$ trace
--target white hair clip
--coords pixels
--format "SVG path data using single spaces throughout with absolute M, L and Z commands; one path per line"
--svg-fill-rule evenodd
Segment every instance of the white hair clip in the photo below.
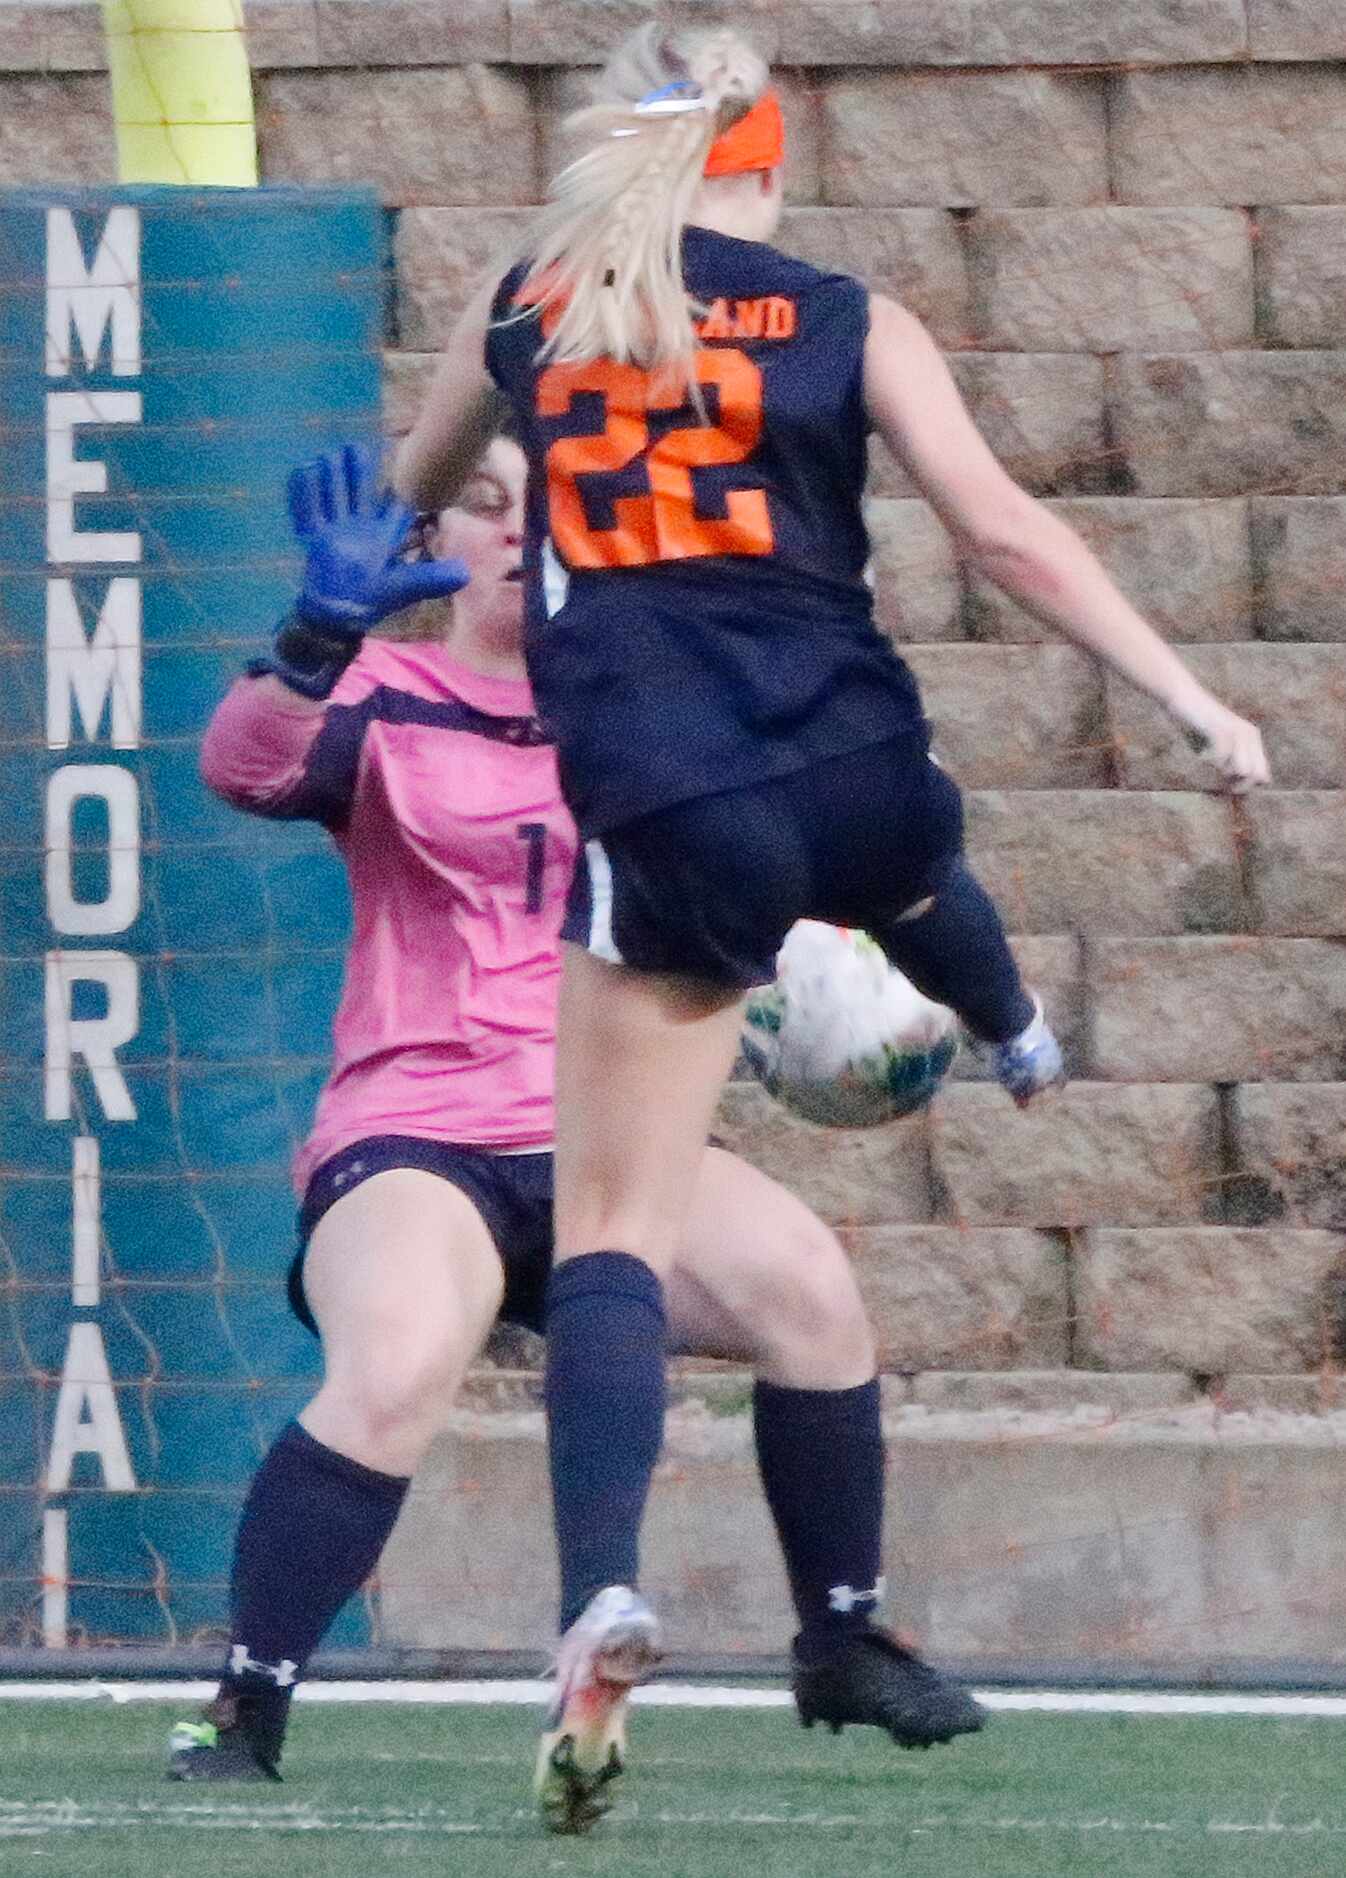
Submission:
M 698 87 L 688 81 L 679 81 L 647 94 L 632 106 L 634 114 L 642 116 L 670 116 L 708 110 L 710 105 Z

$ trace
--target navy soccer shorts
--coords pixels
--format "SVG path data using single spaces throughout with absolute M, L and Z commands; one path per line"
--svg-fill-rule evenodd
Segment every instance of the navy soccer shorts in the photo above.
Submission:
M 303 1292 L 303 1266 L 307 1246 L 318 1223 L 335 1202 L 377 1173 L 406 1168 L 432 1173 L 462 1190 L 480 1213 L 499 1253 L 506 1282 L 500 1318 L 542 1332 L 545 1290 L 552 1262 L 553 1157 L 550 1152 L 505 1154 L 414 1137 L 392 1135 L 366 1138 L 335 1154 L 314 1170 L 300 1208 L 298 1227 L 299 1246 L 288 1271 L 287 1292 L 292 1311 L 309 1330 L 318 1332 Z
M 744 989 L 773 979 L 776 954 L 793 923 L 804 917 L 865 929 L 879 939 L 910 907 L 941 889 L 962 853 L 963 819 L 960 791 L 930 756 L 923 728 L 766 782 L 683 801 L 585 843 L 578 860 L 561 936 L 601 957 L 645 971 L 678 973 Z

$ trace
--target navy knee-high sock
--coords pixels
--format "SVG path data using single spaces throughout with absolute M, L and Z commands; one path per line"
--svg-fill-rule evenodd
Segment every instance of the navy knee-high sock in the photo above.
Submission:
M 238 1526 L 231 1581 L 231 1652 L 221 1691 L 243 1701 L 250 1735 L 269 1760 L 279 1756 L 292 1689 L 325 1631 L 348 1599 L 366 1581 L 384 1548 L 408 1489 L 409 1479 L 368 1468 L 319 1442 L 295 1421 L 283 1430 L 254 1476 Z
M 662 1444 L 665 1400 L 665 1325 L 661 1281 L 644 1261 L 619 1251 L 601 1251 L 568 1260 L 553 1269 L 547 1292 L 545 1394 L 554 1513 L 561 1573 L 561 1630 L 568 1629 L 597 1591 L 610 1584 L 636 1584 L 639 1532 L 651 1476 Z
M 959 862 L 928 912 L 875 933 L 890 959 L 925 995 L 954 1009 L 976 1037 L 988 1042 L 1006 1042 L 1020 1035 L 1033 1018 L 1033 1004 L 1024 987 L 994 903 L 963 862 Z
M 878 1380 L 836 1391 L 794 1389 L 759 1381 L 754 1391 L 754 1429 L 759 1469 L 783 1553 L 800 1627 L 796 1651 L 805 1662 L 834 1648 L 839 1640 L 868 1624 L 881 1599 L 884 1456 Z

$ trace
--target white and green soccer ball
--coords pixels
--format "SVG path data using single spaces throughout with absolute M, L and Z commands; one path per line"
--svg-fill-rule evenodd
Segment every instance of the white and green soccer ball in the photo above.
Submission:
M 810 920 L 795 924 L 778 956 L 775 981 L 750 993 L 743 1027 L 742 1054 L 754 1076 L 789 1110 L 810 1122 L 837 1127 L 870 1127 L 895 1120 L 927 1105 L 948 1074 L 957 1052 L 957 1022 L 952 1011 L 925 998 L 887 959 L 879 945 L 865 933 Z

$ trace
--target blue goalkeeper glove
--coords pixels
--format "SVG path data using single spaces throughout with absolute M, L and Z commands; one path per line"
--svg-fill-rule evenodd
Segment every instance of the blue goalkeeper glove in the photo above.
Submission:
M 293 689 L 314 700 L 328 697 L 371 627 L 396 612 L 421 601 L 447 598 L 468 583 L 467 568 L 458 560 L 407 560 L 402 557 L 416 521 L 415 513 L 380 483 L 378 452 L 366 446 L 346 445 L 291 472 L 287 485 L 288 505 L 295 536 L 308 549 L 304 579 L 296 604 L 278 630 L 272 656 L 252 662 L 250 672 L 271 672 Z

